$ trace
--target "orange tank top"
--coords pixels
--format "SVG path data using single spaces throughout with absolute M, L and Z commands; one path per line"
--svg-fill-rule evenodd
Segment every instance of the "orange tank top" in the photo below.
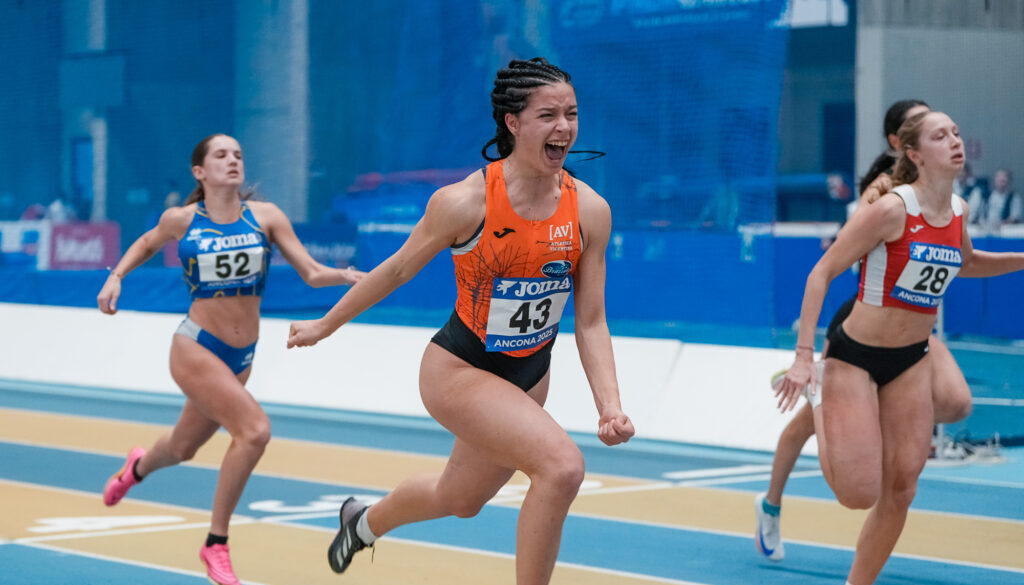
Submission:
M 515 357 L 530 355 L 552 341 L 557 333 L 562 311 L 572 290 L 573 278 L 582 250 L 582 240 L 579 228 L 578 196 L 575 182 L 567 172 L 562 172 L 561 194 L 557 209 L 548 219 L 528 220 L 519 216 L 513 209 L 506 189 L 502 161 L 495 161 L 485 168 L 485 217 L 480 229 L 469 241 L 452 247 L 457 289 L 456 312 L 465 325 L 477 335 L 488 351 L 502 352 Z

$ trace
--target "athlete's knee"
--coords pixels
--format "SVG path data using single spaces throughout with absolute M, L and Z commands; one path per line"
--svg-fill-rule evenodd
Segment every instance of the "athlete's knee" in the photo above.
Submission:
M 477 515 L 481 511 L 488 500 L 484 498 L 472 497 L 465 494 L 456 494 L 448 497 L 445 502 L 444 508 L 450 514 L 459 518 L 471 518 Z
M 894 507 L 904 510 L 909 509 L 916 495 L 916 484 L 911 486 L 904 486 L 894 490 L 891 495 L 891 500 Z
M 585 474 L 585 467 L 582 454 L 573 442 L 568 441 L 569 445 L 548 453 L 539 473 L 530 481 L 538 481 L 546 483 L 547 488 L 574 497 L 582 484 Z
M 240 441 L 250 448 L 258 451 L 262 453 L 269 442 L 271 437 L 271 429 L 269 419 L 264 415 L 242 424 L 240 430 L 232 437 L 236 441 Z
M 958 392 L 947 396 L 943 401 L 938 401 L 935 405 L 935 415 L 937 423 L 948 423 L 957 422 L 968 417 L 972 410 L 972 401 L 969 391 L 965 392 Z
M 871 509 L 879 499 L 879 490 L 868 487 L 860 487 L 858 488 L 836 490 L 835 494 L 840 504 L 844 507 L 855 510 Z
M 836 484 L 832 486 L 838 502 L 846 508 L 858 510 L 868 509 L 874 506 L 881 496 L 881 483 L 879 478 L 875 477 L 855 476 L 856 477 L 834 478 Z
M 885 497 L 895 509 L 908 509 L 916 495 L 918 472 L 909 472 L 899 473 L 887 487 Z
M 969 393 L 968 395 L 961 397 L 950 406 L 949 422 L 956 422 L 966 418 L 972 413 L 972 403 Z

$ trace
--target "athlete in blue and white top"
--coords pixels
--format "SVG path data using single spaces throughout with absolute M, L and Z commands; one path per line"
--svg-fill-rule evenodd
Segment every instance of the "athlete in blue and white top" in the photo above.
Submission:
M 327 267 L 313 259 L 299 241 L 288 218 L 274 203 L 250 201 L 239 190 L 245 179 L 241 148 L 234 138 L 218 133 L 202 140 L 192 153 L 192 172 L 198 184 L 184 206 L 166 209 L 156 226 L 133 243 L 111 273 L 97 298 L 101 312 L 115 314 L 123 278 L 174 239 L 180 240 L 179 252 L 192 303 L 186 318 L 173 337 L 170 356 L 171 375 L 188 398 L 175 428 L 157 440 L 148 451 L 138 446 L 130 452 L 124 468 L 111 478 L 104 491 L 104 501 L 109 507 L 119 502 L 133 485 L 152 472 L 187 460 L 223 426 L 233 438 L 223 460 L 212 509 L 211 530 L 200 555 L 211 581 L 223 585 L 237 585 L 227 546 L 228 523 L 248 479 L 270 438 L 269 419 L 244 386 L 250 374 L 259 327 L 260 305 L 272 243 L 310 286 L 317 287 L 355 283 L 364 276 L 360 271 Z
M 248 202 L 242 200 L 238 219 L 228 224 L 217 223 L 211 219 L 204 200 L 198 202 L 185 236 L 179 241 L 178 254 L 184 271 L 183 278 L 188 285 L 191 299 L 227 296 L 261 296 L 264 290 L 271 247 L 267 236 L 256 219 Z

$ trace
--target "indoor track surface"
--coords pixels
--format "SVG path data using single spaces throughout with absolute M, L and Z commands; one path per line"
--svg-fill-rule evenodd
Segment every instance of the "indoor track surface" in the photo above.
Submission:
M 197 554 L 206 534 L 218 463 L 229 439 L 219 432 L 191 463 L 157 472 L 135 487 L 117 507 L 105 508 L 99 495 L 107 478 L 121 467 L 127 451 L 134 445 L 148 446 L 175 421 L 183 400 L 176 396 L 0 380 L 0 583 L 7 585 L 108 584 L 199 584 L 207 581 Z M 573 435 L 584 452 L 589 474 L 566 522 L 553 584 L 622 585 L 665 583 L 717 585 L 844 583 L 863 515 L 836 504 L 813 458 L 802 459 L 789 483 L 781 520 L 787 558 L 779 563 L 762 560 L 753 543 L 754 495 L 766 488 L 771 454 L 637 440 L 616 448 L 603 447 L 594 436 Z M 452 438 L 432 420 L 265 404 L 275 435 L 246 489 L 232 524 L 230 547 L 236 573 L 246 585 L 325 584 L 514 584 L 515 524 L 527 479 L 519 474 L 476 518 L 437 520 L 403 527 L 379 540 L 374 550 L 360 553 L 344 576 L 330 572 L 325 552 L 338 526 L 337 507 L 348 495 L 376 499 L 412 473 L 442 469 Z M 905 531 L 878 584 L 1024 584 L 1024 448 L 1002 449 L 1003 463 L 926 467 Z

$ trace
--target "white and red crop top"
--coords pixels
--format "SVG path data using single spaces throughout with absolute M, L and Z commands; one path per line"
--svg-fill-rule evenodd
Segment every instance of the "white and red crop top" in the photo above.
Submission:
M 946 226 L 934 227 L 924 219 L 915 193 L 911 185 L 901 185 L 892 190 L 903 199 L 906 210 L 906 220 L 903 234 L 895 241 L 881 243 L 863 257 L 858 300 L 870 305 L 900 308 L 921 313 L 935 314 L 949 284 L 960 270 L 962 263 L 961 246 L 963 230 L 963 209 L 959 198 L 951 194 L 952 219 Z

